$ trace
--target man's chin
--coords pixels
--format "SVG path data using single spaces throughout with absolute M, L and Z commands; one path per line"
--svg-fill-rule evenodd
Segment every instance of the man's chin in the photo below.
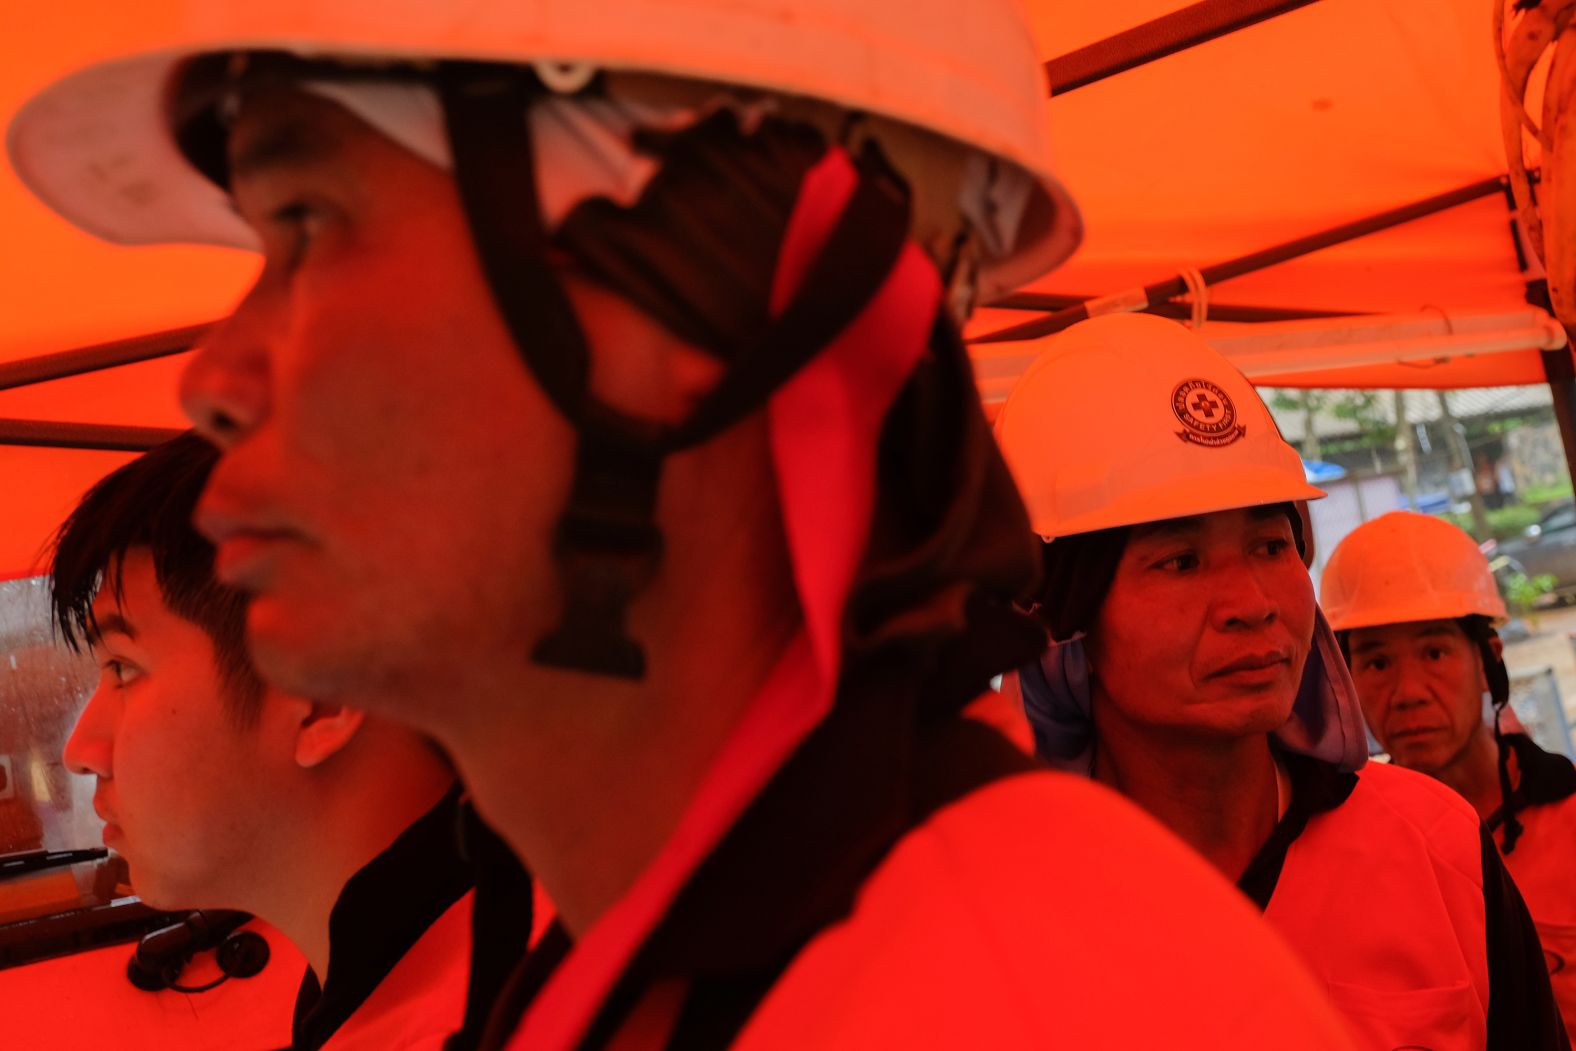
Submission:
M 317 698 L 322 698 L 339 692 L 335 670 L 345 663 L 328 649 L 336 635 L 332 632 L 315 632 L 306 627 L 306 619 L 292 616 L 284 604 L 270 598 L 260 597 L 253 600 L 248 612 L 247 640 L 250 656 L 259 675 L 270 685 L 286 693 Z
M 160 911 L 177 912 L 189 906 L 177 896 L 170 894 L 157 878 L 146 872 L 139 875 L 138 866 L 128 861 L 128 881 L 132 891 L 143 904 Z
M 1401 767 L 1435 777 L 1448 765 L 1448 758 L 1441 749 L 1433 747 L 1418 747 L 1403 744 L 1389 750 L 1391 761 Z
M 1236 739 L 1270 734 L 1284 727 L 1290 718 L 1295 695 L 1289 691 L 1268 691 L 1258 694 L 1230 694 L 1220 698 L 1213 698 L 1194 712 L 1199 730 L 1211 736 Z

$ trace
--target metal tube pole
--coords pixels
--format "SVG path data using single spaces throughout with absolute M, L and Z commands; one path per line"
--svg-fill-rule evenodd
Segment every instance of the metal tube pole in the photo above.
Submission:
M 1496 176 L 1409 204 L 1204 268 L 1200 272 L 1207 285 L 1215 284 L 1454 207 L 1505 190 L 1507 176 Z M 1186 281 L 1179 275 L 1162 281 L 1076 304 L 1045 317 L 982 335 L 969 341 L 973 344 L 1032 339 L 1058 332 L 1078 322 L 1100 314 L 1143 310 L 1151 305 L 1175 298 L 1187 292 Z
M 1549 386 L 1555 415 L 1567 464 L 1567 471 L 1576 489 L 1576 362 L 1571 346 L 1562 349 L 1541 351 L 1540 356 L 1545 378 Z M 1568 329 L 1568 334 L 1576 339 L 1576 330 Z
M 185 432 L 176 429 L 13 419 L 0 419 L 0 445 L 86 450 L 142 452 Z
M 0 364 L 0 391 L 177 354 L 190 350 L 210 327 L 210 323 L 164 331 Z
M 1567 324 L 1567 334 L 1571 341 L 1567 347 L 1540 351 L 1542 369 L 1550 390 L 1552 404 L 1570 479 L 1576 489 L 1576 356 L 1576 329 Z M 1541 262 L 1526 240 L 1515 198 L 1507 184 L 1505 194 L 1509 215 L 1509 229 L 1518 264 L 1525 278 L 1525 301 L 1554 315 L 1546 275 L 1542 272 Z
M 1311 4 L 1317 0 L 1205 0 L 1046 62 L 1045 66 L 1053 96 L 1059 95 Z
M 1211 301 L 1208 314 L 1212 319 L 1229 322 L 1258 323 L 1301 320 L 1316 320 L 1358 316 L 1362 312 L 1223 304 Z M 1019 292 L 987 304 L 988 308 L 1044 312 L 1051 313 L 1088 300 L 1095 297 L 1071 294 Z M 1187 303 L 1174 300 L 1151 305 L 1143 311 L 1170 318 L 1187 318 L 1191 316 L 1191 307 Z

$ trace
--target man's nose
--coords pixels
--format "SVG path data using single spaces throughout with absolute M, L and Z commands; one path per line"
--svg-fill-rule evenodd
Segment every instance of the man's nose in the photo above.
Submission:
M 245 303 L 235 316 L 220 324 L 205 337 L 181 376 L 180 397 L 183 409 L 198 431 L 221 449 L 228 449 L 243 439 L 265 419 L 269 408 L 268 359 Z
M 99 690 L 89 699 L 64 747 L 63 756 L 67 768 L 74 774 L 107 778 L 112 777 L 113 763 L 113 723 L 108 710 L 110 706 L 102 697 L 103 690 Z
M 1279 605 L 1250 566 L 1238 563 L 1215 575 L 1213 579 L 1202 586 L 1212 587 L 1214 613 L 1220 627 L 1227 629 L 1256 629 L 1274 622 L 1278 617 Z
M 1401 658 L 1397 663 L 1392 682 L 1392 696 L 1391 705 L 1398 710 L 1408 710 L 1422 706 L 1429 700 L 1430 692 L 1427 687 L 1426 676 L 1418 662 Z

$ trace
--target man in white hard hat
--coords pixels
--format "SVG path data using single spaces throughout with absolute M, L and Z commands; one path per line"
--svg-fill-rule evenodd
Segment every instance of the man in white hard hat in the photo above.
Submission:
M 1239 886 L 1322 979 L 1362 1047 L 1385 1051 L 1399 1047 L 1527 1049 L 1568 1047 L 1525 907 L 1470 808 L 1451 792 L 1408 771 L 1368 764 L 1362 714 L 1334 637 L 1320 616 L 1302 553 L 1307 544 L 1298 502 L 1320 497 L 1251 384 L 1200 336 L 1164 318 L 1126 314 L 1097 317 L 1056 335 L 1015 386 L 996 419 L 1003 450 L 1025 497 L 1047 568 L 1035 609 L 1055 642 L 1018 672 L 1038 752 L 1052 764 L 1105 782 L 1145 808 Z
M 165 443 L 110 474 L 86 494 L 57 535 L 51 566 L 52 598 L 58 627 L 69 646 L 90 648 L 102 674 L 64 749 L 69 769 L 97 779 L 94 808 L 106 822 L 104 842 L 127 860 L 133 887 L 146 903 L 162 909 L 232 908 L 251 912 L 280 929 L 309 962 L 291 1022 L 291 1051 L 438 1048 L 464 1024 L 471 973 L 473 915 L 487 932 L 476 958 L 476 988 L 494 987 L 523 952 L 531 923 L 531 884 L 462 800 L 451 766 L 425 738 L 404 725 L 348 707 L 290 696 L 260 681 L 245 652 L 245 597 L 214 579 L 212 546 L 191 524 L 191 515 L 218 451 L 194 434 Z M 474 914 L 475 867 L 462 856 L 461 828 L 470 854 L 492 852 L 518 906 L 505 914 Z M 472 1030 L 485 1020 L 484 1004 L 472 1008 Z
M 1029 768 L 1007 743 L 957 714 L 994 674 L 1038 651 L 1041 636 L 1009 604 L 1036 572 L 1020 505 L 986 428 L 956 325 L 974 299 L 1054 266 L 1078 241 L 1078 217 L 1049 171 L 1039 62 L 1015 4 L 813 0 L 785 8 L 727 0 L 365 5 L 345 0 L 284 8 L 203 6 L 158 52 L 87 69 L 43 91 L 13 123 L 10 154 L 23 178 L 68 219 L 119 241 L 213 240 L 263 250 L 263 273 L 232 319 L 206 341 L 183 383 L 187 411 L 225 450 L 199 513 L 224 579 L 252 593 L 248 637 L 266 676 L 308 696 L 354 700 L 423 727 L 453 754 L 480 807 L 540 878 L 561 915 L 495 1012 L 490 1046 L 1208 1046 L 1342 1047 L 1336 1022 L 1290 956 L 1195 858 L 1111 793 Z
M 1342 540 L 1330 557 L 1322 579 L 1322 602 L 1347 656 L 1370 727 L 1395 764 L 1433 776 L 1463 795 L 1490 829 L 1536 923 L 1568 1031 L 1576 1020 L 1576 885 L 1571 878 L 1576 855 L 1576 768 L 1566 756 L 1545 751 L 1524 733 L 1500 732 L 1509 696 L 1509 678 L 1496 629 L 1508 616 L 1487 559 L 1470 536 L 1449 521 L 1399 510 L 1363 524 Z M 1493 719 L 1485 719 L 1484 697 L 1490 701 Z

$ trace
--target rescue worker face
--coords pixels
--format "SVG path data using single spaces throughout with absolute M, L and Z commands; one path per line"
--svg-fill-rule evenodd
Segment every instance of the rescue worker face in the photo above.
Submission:
M 93 808 L 106 821 L 105 844 L 126 858 L 135 890 L 147 903 L 163 908 L 189 908 L 245 901 L 244 883 L 263 877 L 255 846 L 266 839 L 261 828 L 282 805 L 274 789 L 290 761 L 289 743 L 277 748 L 282 715 L 265 700 L 256 726 L 243 727 L 226 704 L 225 688 L 212 641 L 201 628 L 169 611 L 157 586 L 151 555 L 135 548 L 124 556 L 120 599 L 106 586 L 92 606 L 100 632 L 91 642 L 100 670 L 99 682 L 65 747 L 66 764 L 74 773 L 98 777 Z
M 1488 687 L 1477 648 L 1455 620 L 1443 619 L 1353 629 L 1348 637 L 1351 671 L 1369 727 L 1397 764 L 1433 775 L 1459 760 L 1475 733 L 1483 730 L 1483 696 Z
M 405 151 L 333 103 L 278 89 L 248 97 L 230 138 L 233 200 L 264 243 L 266 266 L 233 317 L 205 343 L 183 379 L 187 413 L 224 452 L 198 510 L 197 525 L 217 543 L 217 575 L 251 594 L 248 639 L 263 677 L 291 692 L 329 699 L 350 690 L 365 704 L 415 697 L 440 710 L 456 705 L 452 669 L 526 660 L 524 640 L 540 636 L 556 612 L 554 601 L 521 597 L 553 594 L 550 530 L 566 498 L 573 435 L 532 382 L 494 308 L 474 255 L 453 183 L 445 173 Z M 392 712 L 430 727 L 433 710 Z
M 1315 607 L 1311 581 L 1297 551 L 1289 520 L 1280 508 L 1227 511 L 1133 527 L 1087 646 L 1096 681 L 1117 716 L 1135 724 L 1166 727 L 1190 734 L 1233 737 L 1276 730 L 1288 720 L 1312 639 Z

